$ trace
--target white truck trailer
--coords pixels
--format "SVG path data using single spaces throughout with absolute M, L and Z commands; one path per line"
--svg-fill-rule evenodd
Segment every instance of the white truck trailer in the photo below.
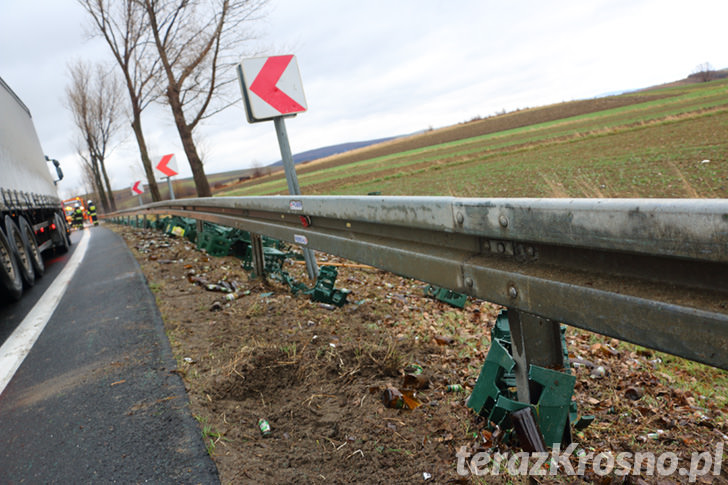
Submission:
M 48 162 L 54 162 L 59 181 L 63 177 L 58 162 L 44 156 L 29 110 L 7 84 L 0 77 L 0 295 L 13 301 L 20 299 L 25 288 L 32 286 L 45 270 L 43 253 L 49 251 L 67 252 L 70 244 L 70 233 L 63 213 L 61 200 L 58 196 L 54 180 L 49 170 Z

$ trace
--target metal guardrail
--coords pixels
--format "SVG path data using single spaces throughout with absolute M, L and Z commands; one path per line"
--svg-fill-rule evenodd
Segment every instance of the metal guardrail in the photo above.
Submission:
M 259 197 L 186 199 L 155 203 L 111 215 L 152 214 L 179 215 L 235 227 L 344 257 L 515 309 L 514 325 L 523 325 L 522 336 L 530 357 L 523 364 L 539 360 L 540 344 L 554 336 L 538 332 L 545 322 L 563 323 L 728 370 L 728 199 L 475 199 L 440 197 L 325 196 L 275 196 Z

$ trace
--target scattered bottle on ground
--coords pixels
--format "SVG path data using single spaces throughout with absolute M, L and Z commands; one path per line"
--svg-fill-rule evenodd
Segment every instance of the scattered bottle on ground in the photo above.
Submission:
M 258 422 L 258 426 L 261 432 L 261 433 L 264 437 L 269 436 L 271 432 L 271 428 L 269 423 L 266 419 L 260 418 Z
M 405 405 L 404 399 L 402 393 L 398 389 L 389 387 L 385 390 L 383 394 L 382 399 L 386 407 L 391 408 L 400 409 L 404 407 Z

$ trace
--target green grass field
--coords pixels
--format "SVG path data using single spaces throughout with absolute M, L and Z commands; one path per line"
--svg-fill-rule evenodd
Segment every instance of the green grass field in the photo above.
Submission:
M 383 156 L 337 165 L 334 159 L 317 171 L 315 164 L 297 168 L 303 194 L 364 194 L 377 190 L 386 195 L 447 195 L 467 197 L 633 197 L 726 198 L 728 192 L 728 79 L 708 83 L 684 85 L 619 96 L 622 106 L 552 120 L 468 137 L 455 141 L 389 153 Z M 287 193 L 286 185 L 282 173 L 248 182 L 232 190 L 217 195 L 262 195 Z M 526 120 L 543 109 L 569 111 L 569 102 L 559 105 L 503 115 L 504 125 L 508 117 L 518 116 Z M 447 130 L 473 130 L 469 122 Z M 429 132 L 418 137 L 431 137 L 437 132 Z M 598 110 L 599 99 L 591 100 Z M 491 127 L 501 116 L 490 120 Z

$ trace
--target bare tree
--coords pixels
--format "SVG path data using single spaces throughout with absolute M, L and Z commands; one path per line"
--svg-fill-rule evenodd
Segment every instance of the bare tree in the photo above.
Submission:
M 80 61 L 69 66 L 71 81 L 66 90 L 66 103 L 73 115 L 74 121 L 80 133 L 85 149 L 78 149 L 79 153 L 92 172 L 95 186 L 101 200 L 102 206 L 106 211 L 115 211 L 116 207 L 105 164 L 107 154 L 111 149 L 111 142 L 120 127 L 120 114 L 121 86 L 117 78 L 104 71 L 103 65 L 90 66 Z M 88 154 L 87 158 L 83 156 L 84 152 Z
M 237 80 L 232 68 L 239 60 L 242 44 L 254 38 L 243 24 L 256 20 L 267 0 L 136 0 L 144 6 L 153 40 L 164 72 L 166 102 L 172 111 L 177 129 L 194 178 L 197 195 L 201 197 L 212 196 L 204 168 L 193 138 L 193 132 L 202 120 L 213 115 L 231 104 L 224 95 L 226 88 Z
M 252 173 L 251 178 L 258 178 L 262 176 L 263 176 L 262 164 L 257 160 L 253 160 L 251 164 L 252 166 Z
M 90 154 L 82 142 L 77 144 L 76 150 L 82 161 L 81 165 L 83 181 L 86 194 L 94 194 L 94 199 L 100 201 L 104 211 L 109 211 L 110 206 L 105 188 L 102 179 L 101 171 L 97 163 L 94 163 L 94 159 Z
M 713 80 L 714 71 L 711 64 L 708 62 L 698 65 L 695 69 L 693 75 L 698 78 L 702 82 L 707 82 Z
M 87 194 L 96 200 L 101 200 L 98 193 L 96 190 L 96 174 L 95 174 L 87 156 L 86 157 L 86 152 L 82 152 L 78 146 L 77 148 L 78 152 L 81 156 L 83 161 L 82 166 L 82 177 L 84 193 Z
M 158 96 L 158 91 L 154 86 L 156 78 L 161 72 L 156 52 L 149 36 L 150 33 L 143 5 L 136 0 L 78 0 L 93 19 L 94 28 L 105 40 L 122 72 L 129 98 L 131 124 L 138 146 L 142 163 L 153 201 L 160 201 L 161 197 L 148 151 L 142 128 L 141 114 L 148 104 Z

